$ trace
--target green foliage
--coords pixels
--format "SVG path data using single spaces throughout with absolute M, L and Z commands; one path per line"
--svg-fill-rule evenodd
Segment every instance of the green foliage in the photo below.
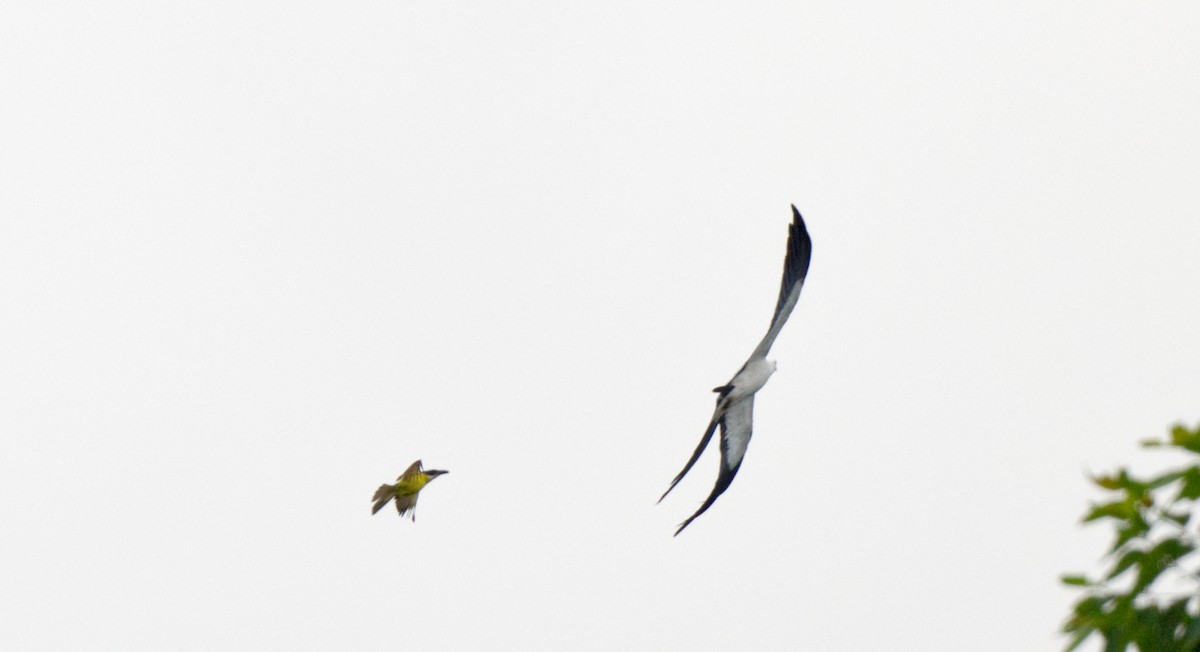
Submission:
M 1200 498 L 1200 464 L 1146 478 L 1136 478 L 1123 468 L 1113 475 L 1090 478 L 1094 484 L 1109 493 L 1108 501 L 1092 505 L 1083 518 L 1084 523 L 1107 521 L 1114 525 L 1115 538 L 1105 557 L 1108 568 L 1097 580 L 1078 573 L 1061 576 L 1063 584 L 1081 589 L 1084 593 L 1074 605 L 1072 614 L 1062 628 L 1071 637 L 1066 649 L 1072 651 L 1095 634 L 1105 641 L 1104 652 L 1124 652 L 1132 645 L 1141 652 L 1200 652 L 1200 564 L 1193 554 L 1200 545 L 1200 530 L 1187 528 Z M 1141 442 L 1144 447 L 1174 448 L 1200 457 L 1200 426 L 1192 430 L 1176 424 L 1165 441 L 1152 440 Z M 1155 583 L 1170 585 L 1168 591 L 1156 591 Z

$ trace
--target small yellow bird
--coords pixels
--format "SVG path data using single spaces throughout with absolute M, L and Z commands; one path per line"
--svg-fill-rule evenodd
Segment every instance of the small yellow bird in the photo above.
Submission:
M 449 472 L 442 470 L 423 470 L 421 460 L 416 460 L 397 479 L 395 485 L 387 484 L 381 485 L 375 493 L 372 514 L 378 513 L 389 501 L 394 500 L 398 512 L 401 517 L 412 511 L 411 519 L 415 522 L 415 509 L 419 492 L 431 481 L 438 476 Z

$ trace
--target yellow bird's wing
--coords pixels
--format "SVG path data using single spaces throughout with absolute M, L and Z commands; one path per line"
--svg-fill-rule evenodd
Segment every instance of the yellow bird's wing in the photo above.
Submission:
M 395 502 L 398 513 L 403 518 L 407 513 L 411 511 L 411 518 L 415 523 L 415 508 L 418 496 L 416 493 L 408 496 L 400 496 L 395 498 Z
M 413 463 L 396 479 L 399 481 L 408 480 L 413 478 L 418 474 L 422 472 L 422 463 L 419 459 Z

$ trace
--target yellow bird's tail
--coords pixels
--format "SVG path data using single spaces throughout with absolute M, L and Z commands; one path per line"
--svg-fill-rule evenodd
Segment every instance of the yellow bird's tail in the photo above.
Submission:
M 372 514 L 377 513 L 393 499 L 394 495 L 394 485 L 383 484 L 377 490 L 373 498 L 375 502 L 372 509 Z

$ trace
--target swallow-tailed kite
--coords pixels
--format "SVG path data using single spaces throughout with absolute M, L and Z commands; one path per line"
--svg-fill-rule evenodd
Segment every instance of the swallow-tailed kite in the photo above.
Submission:
M 721 433 L 721 464 L 716 484 L 707 499 L 695 513 L 680 525 L 675 534 L 677 535 L 695 519 L 707 510 L 730 485 L 738 471 L 752 434 L 752 417 L 754 397 L 776 370 L 776 363 L 765 358 L 793 309 L 802 289 L 811 258 L 811 242 L 802 217 L 793 204 L 793 220 L 789 227 L 789 234 L 781 287 L 773 318 L 768 331 L 743 366 L 727 384 L 713 389 L 718 395 L 714 412 L 702 439 L 684 468 L 674 479 L 668 489 L 659 500 L 664 499 L 696 463 L 719 425 Z

